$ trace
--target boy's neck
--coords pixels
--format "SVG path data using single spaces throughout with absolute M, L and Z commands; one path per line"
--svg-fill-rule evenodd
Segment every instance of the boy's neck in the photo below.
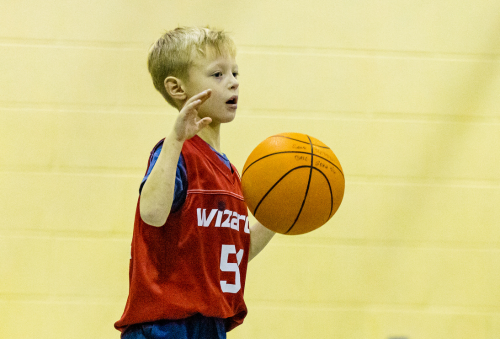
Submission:
M 208 144 L 218 152 L 221 153 L 220 146 L 220 124 L 214 125 L 210 124 L 204 128 L 200 131 L 199 131 L 197 135 Z

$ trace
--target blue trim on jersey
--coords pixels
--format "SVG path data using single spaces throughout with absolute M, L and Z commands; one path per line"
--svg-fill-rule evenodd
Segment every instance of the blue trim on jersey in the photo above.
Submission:
M 184 158 L 181 152 L 178 162 L 176 172 L 175 184 L 174 189 L 174 197 L 172 205 L 171 212 L 174 212 L 180 209 L 185 200 L 187 193 L 188 184 L 187 179 L 187 172 Z M 139 192 L 140 193 L 153 168 L 156 163 L 163 146 L 163 141 L 157 144 L 157 146 L 150 158 L 150 163 L 146 173 L 140 185 Z M 216 153 L 221 161 L 231 170 L 231 165 L 229 160 L 225 154 L 217 152 L 216 150 L 209 145 L 212 150 Z
M 142 188 L 145 182 L 149 176 L 158 158 L 162 148 L 162 142 L 157 148 L 153 154 L 152 153 L 150 163 L 144 178 L 143 179 L 141 183 L 140 190 L 141 193 L 142 189 Z
M 210 149 L 212 149 L 218 156 L 221 161 L 231 170 L 231 166 L 230 162 L 227 157 L 224 153 L 220 153 L 215 150 L 214 148 L 209 145 Z
M 187 193 L 187 174 L 185 162 L 183 157 L 181 153 L 178 162 L 176 172 L 175 184 L 174 189 L 174 197 L 171 209 L 171 212 L 175 212 L 181 207 L 185 200 Z M 145 176 L 142 181 L 139 189 L 139 193 L 141 193 L 142 189 L 152 170 L 157 160 L 162 149 L 163 143 L 159 143 L 151 156 L 150 163 L 147 171 Z

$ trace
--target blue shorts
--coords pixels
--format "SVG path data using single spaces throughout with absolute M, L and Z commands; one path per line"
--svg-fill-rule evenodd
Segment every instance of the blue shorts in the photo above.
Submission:
M 121 335 L 121 339 L 226 339 L 226 334 L 224 320 L 219 318 L 210 318 L 197 314 L 189 318 L 177 320 L 164 320 L 148 323 L 132 325 Z

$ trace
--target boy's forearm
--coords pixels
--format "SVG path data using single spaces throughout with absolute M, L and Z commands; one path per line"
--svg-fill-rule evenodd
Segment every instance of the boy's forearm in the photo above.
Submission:
M 142 220 L 151 226 L 163 226 L 168 218 L 174 197 L 175 181 L 176 169 L 183 143 L 176 140 L 172 133 L 165 139 L 159 156 L 150 174 L 141 191 L 140 206 L 140 212 Z
M 250 244 L 249 261 L 253 259 L 269 242 L 276 233 L 268 229 L 258 222 L 257 222 L 250 227 Z
M 172 131 L 165 139 L 159 156 L 147 180 L 142 189 L 140 201 L 140 212 L 142 220 L 151 226 L 163 226 L 168 218 L 174 197 L 176 171 L 180 153 L 184 142 L 197 134 L 200 130 L 209 125 L 212 121 L 211 117 L 198 118 L 198 109 L 211 95 L 211 90 L 208 89 L 193 96 L 186 101 L 183 106 L 178 115 Z

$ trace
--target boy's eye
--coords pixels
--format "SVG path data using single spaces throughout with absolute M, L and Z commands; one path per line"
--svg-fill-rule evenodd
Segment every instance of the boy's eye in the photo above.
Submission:
M 212 76 L 216 77 L 217 78 L 222 77 L 222 72 L 215 72 Z
M 236 79 L 237 78 L 239 74 L 238 72 L 234 72 L 233 75 Z

